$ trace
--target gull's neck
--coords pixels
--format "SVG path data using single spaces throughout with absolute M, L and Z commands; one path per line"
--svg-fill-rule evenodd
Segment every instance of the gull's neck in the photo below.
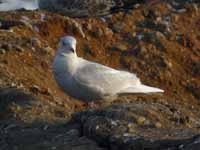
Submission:
M 78 58 L 76 54 L 74 53 L 66 53 L 62 52 L 58 54 L 58 58 L 57 56 L 56 63 L 59 64 L 57 65 L 61 67 L 60 69 L 71 75 L 73 75 L 77 68 L 78 64 Z

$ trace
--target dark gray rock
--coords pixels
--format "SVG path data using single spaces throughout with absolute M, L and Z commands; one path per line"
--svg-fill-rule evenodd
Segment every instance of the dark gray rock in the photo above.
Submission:
M 144 0 L 89 0 L 91 1 L 85 0 L 39 0 L 39 8 L 42 9 L 53 12 L 60 13 L 67 16 L 72 17 L 95 17 L 108 15 L 112 13 L 122 11 L 128 9 L 133 8 L 134 5 L 138 3 L 143 3 L 146 1 Z
M 118 150 L 122 149 L 131 150 L 139 150 L 143 149 L 154 150 L 167 149 L 171 150 L 174 149 L 178 149 L 180 145 L 186 146 L 190 144 L 194 145 L 195 144 L 190 142 L 196 140 L 195 133 L 190 130 L 181 130 L 177 128 L 162 128 L 162 126 L 159 128 L 156 127 L 156 122 L 148 116 L 148 111 L 157 111 L 154 109 L 165 109 L 165 106 L 152 106 L 154 105 L 145 106 L 145 104 L 137 103 L 135 104 L 114 105 L 104 109 L 93 111 L 88 111 L 76 114 L 73 118 L 74 121 L 80 123 L 82 127 L 82 131 L 83 135 L 88 137 L 94 140 L 101 145 L 108 148 L 112 150 Z M 144 124 L 138 124 L 137 120 L 138 116 L 145 116 L 145 120 L 148 120 L 148 123 Z M 166 135 L 170 135 L 171 138 L 164 138 Z M 169 110 L 165 110 L 166 112 Z
M 0 120 L 0 149 L 4 150 L 47 150 L 51 149 L 68 150 L 68 149 L 75 150 L 119 150 L 123 149 L 130 150 L 140 150 L 144 149 L 153 150 L 198 150 L 200 136 L 195 136 L 196 133 L 188 129 L 172 128 L 157 128 L 155 124 L 159 118 L 155 120 L 151 118 L 148 114 L 149 111 L 154 111 L 158 113 L 159 109 L 165 111 L 168 115 L 172 115 L 172 112 L 163 105 L 150 104 L 146 104 L 139 102 L 132 104 L 120 104 L 111 106 L 97 110 L 90 110 L 74 114 L 71 120 L 66 124 L 60 124 L 54 125 L 38 122 L 31 124 L 26 124 L 10 120 Z M 138 118 L 142 121 L 144 123 L 138 123 Z M 1 96 L 6 94 L 5 91 Z M 143 115 L 145 119 L 141 119 Z
M 94 16 L 98 16 L 107 14 L 109 12 L 110 8 L 114 6 L 113 0 L 102 1 L 94 0 L 89 1 L 85 0 L 80 1 L 76 0 L 40 0 L 39 3 L 39 8 L 54 12 L 60 13 L 70 17 L 81 17 Z
M 15 21 L 11 20 L 13 21 L 10 20 L 0 19 L 0 29 L 8 30 L 12 27 L 17 26 L 22 26 L 25 24 L 23 22 L 19 21 Z
M 80 137 L 80 134 L 78 130 L 63 126 L 62 125 L 58 126 L 50 126 L 46 129 L 47 128 L 38 127 L 38 125 L 34 127 L 27 126 L 25 127 L 17 126 L 14 128 L 7 130 L 5 129 L 5 125 L 0 127 L 2 128 L 1 129 L 2 133 L 0 133 L 1 139 L 0 146 L 1 150 L 54 150 L 103 150 L 107 150 L 102 148 L 101 148 L 93 141 L 84 136 Z
M 2 88 L 4 89 L 0 89 L 0 119 L 5 120 L 14 120 L 18 122 L 28 123 L 41 122 L 48 122 L 48 118 L 50 120 L 61 120 L 65 123 L 68 118 L 68 117 L 65 112 L 60 110 L 64 109 L 60 106 L 55 105 L 54 103 L 50 103 L 46 101 L 44 101 L 38 98 L 29 92 L 26 92 L 22 90 L 15 88 Z M 65 108 L 67 111 L 67 113 L 71 112 Z

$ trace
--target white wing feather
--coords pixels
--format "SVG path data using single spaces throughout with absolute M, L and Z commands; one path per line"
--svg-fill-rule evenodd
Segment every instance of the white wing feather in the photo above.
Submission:
M 87 87 L 88 88 L 95 88 L 100 90 L 105 93 L 112 94 L 116 94 L 122 90 L 128 88 L 128 87 L 140 84 L 140 80 L 137 78 L 135 74 L 128 73 L 130 72 L 116 70 L 106 66 L 99 64 L 90 62 L 79 58 L 81 62 L 82 65 L 80 65 L 75 74 L 74 78 L 77 82 L 78 83 Z

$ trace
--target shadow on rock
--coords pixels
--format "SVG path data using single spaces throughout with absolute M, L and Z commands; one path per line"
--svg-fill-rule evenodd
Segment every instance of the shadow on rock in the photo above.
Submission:
M 2 120 L 2 118 L 6 118 L 10 115 L 13 115 L 9 117 L 11 117 L 16 117 L 16 116 L 18 112 L 22 112 L 27 111 L 32 108 L 32 107 L 41 105 L 42 103 L 35 98 L 34 96 L 29 93 L 27 93 L 21 90 L 13 88 L 2 88 L 4 89 L 0 89 L 0 115 Z
M 52 110 L 57 109 L 55 107 L 43 102 L 30 94 L 16 89 L 0 89 L 0 105 L 1 109 L 0 132 L 0 150 L 46 150 L 53 149 L 66 150 L 70 149 L 75 150 L 109 150 L 118 150 L 122 149 L 131 150 L 143 150 L 141 149 L 155 150 L 165 149 L 172 150 L 195 150 L 200 144 L 200 137 L 195 130 L 184 127 L 184 124 L 173 123 L 170 118 L 174 116 L 175 111 L 162 104 L 153 103 L 135 102 L 127 104 L 117 104 L 96 110 L 89 110 L 73 114 L 71 120 L 63 123 L 51 124 L 44 121 L 47 116 L 53 115 Z M 179 114 L 181 118 L 183 114 Z M 43 114 L 50 114 L 46 116 Z

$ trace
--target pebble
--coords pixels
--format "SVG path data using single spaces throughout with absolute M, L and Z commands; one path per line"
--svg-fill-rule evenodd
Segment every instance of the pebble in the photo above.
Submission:
M 107 20 L 103 17 L 99 18 L 101 19 L 101 21 L 105 23 L 106 21 Z
M 156 128 L 161 128 L 162 126 L 163 125 L 159 122 L 156 122 L 155 125 Z
M 164 61 L 170 69 L 171 67 L 172 69 L 173 65 L 172 62 L 168 60 L 164 59 Z
M 34 47 L 41 47 L 41 43 L 39 39 L 37 37 L 33 37 L 31 40 L 31 46 Z
M 0 54 L 5 54 L 6 53 L 5 49 L 1 49 L 0 47 Z
M 100 38 L 101 37 L 103 36 L 103 32 L 102 29 L 98 28 L 96 32 L 95 33 L 96 37 Z
M 12 81 L 11 86 L 13 89 L 15 87 L 16 89 L 17 85 L 17 84 L 13 82 Z
M 40 90 L 41 92 L 41 88 L 39 86 L 35 85 L 34 84 L 31 88 L 31 91 L 35 93 L 39 92 Z
M 85 24 L 84 23 L 84 28 L 90 31 L 92 30 L 92 25 L 89 23 Z
M 54 50 L 49 46 L 45 46 L 47 47 L 41 48 L 41 51 L 46 54 L 48 54 L 52 56 L 54 55 Z
M 124 27 L 125 26 L 124 23 L 120 22 L 119 22 L 115 24 L 114 24 L 112 28 L 114 32 L 118 33 L 121 32 L 121 31 Z
M 86 37 L 84 31 L 83 33 L 82 25 L 75 21 L 73 21 L 73 26 L 75 31 L 78 32 L 79 35 L 80 33 L 81 37 L 85 38 Z
M 79 136 L 80 132 L 76 129 L 72 129 L 67 132 L 67 134 L 71 136 Z
M 105 32 L 104 30 L 106 36 L 111 37 L 112 37 L 114 33 L 113 32 L 110 28 L 105 28 Z
M 145 123 L 146 119 L 145 117 L 141 116 L 137 118 L 137 124 L 139 125 L 143 125 Z
M 184 9 L 179 9 L 175 11 L 179 13 L 183 13 L 187 12 L 187 10 L 183 8 Z
M 36 25 L 32 25 L 33 32 L 34 31 L 38 33 L 40 32 L 40 30 L 38 26 Z
M 134 129 L 135 125 L 133 123 L 129 123 L 128 126 L 128 132 L 131 133 L 135 133 L 135 127 Z
M 24 49 L 22 47 L 16 46 L 15 49 L 19 52 L 24 52 Z
M 138 36 L 137 34 L 137 39 L 140 40 L 141 40 L 145 37 L 144 36 L 143 34 L 139 34 Z
M 120 43 L 115 46 L 115 48 L 116 48 L 121 51 L 126 51 L 128 48 L 128 46 L 120 42 Z

